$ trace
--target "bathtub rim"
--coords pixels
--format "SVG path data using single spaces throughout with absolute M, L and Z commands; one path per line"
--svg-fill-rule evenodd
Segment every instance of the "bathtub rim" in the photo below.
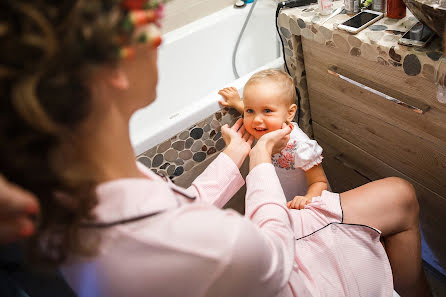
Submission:
M 222 97 L 217 94 L 219 89 L 226 87 L 232 86 L 238 89 L 242 93 L 243 87 L 248 79 L 256 72 L 264 69 L 275 68 L 283 68 L 283 58 L 279 57 L 241 77 L 227 84 L 222 85 L 221 88 L 216 89 L 189 106 L 178 111 L 178 115 L 174 118 L 175 122 L 170 122 L 168 118 L 166 123 L 159 123 L 155 126 L 149 128 L 145 127 L 141 128 L 137 131 L 132 132 L 130 127 L 130 136 L 135 155 L 137 156 L 164 142 L 185 130 L 190 128 L 205 118 L 222 109 L 222 107 L 218 102 Z M 150 128 L 158 128 L 155 133 L 154 130 Z
M 171 43 L 183 38 L 188 35 L 194 32 L 202 30 L 204 26 L 207 27 L 219 22 L 223 19 L 227 18 L 230 16 L 240 14 L 246 14 L 247 16 L 248 11 L 234 8 L 232 4 L 211 14 L 198 19 L 181 27 L 165 33 L 161 36 L 163 41 L 160 48 Z

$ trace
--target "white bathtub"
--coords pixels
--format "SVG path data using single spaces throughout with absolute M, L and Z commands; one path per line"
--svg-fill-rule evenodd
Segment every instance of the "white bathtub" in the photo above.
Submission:
M 242 91 L 243 85 L 252 73 L 263 68 L 279 68 L 283 63 L 283 59 L 279 57 L 280 51 L 275 25 L 275 6 L 273 0 L 258 0 L 242 38 L 238 49 L 236 63 L 238 72 L 241 77 L 236 80 L 232 68 L 232 54 L 238 36 L 252 4 L 247 5 L 244 9 L 236 9 L 231 6 L 164 35 L 158 58 L 159 74 L 159 81 L 156 101 L 148 107 L 140 110 L 133 115 L 130 124 L 130 134 L 136 156 L 140 154 L 207 117 L 221 108 L 218 103 L 221 98 L 216 91 L 226 86 L 233 86 Z
M 235 86 L 241 93 L 245 83 L 254 72 L 262 69 L 283 67 L 283 59 L 281 55 L 275 28 L 275 5 L 273 0 L 259 0 L 255 8 L 240 43 L 236 61 L 237 68 L 240 78 L 236 80 L 232 68 L 232 53 L 239 34 L 251 6 L 249 5 L 242 9 L 236 9 L 231 6 L 217 12 L 164 35 L 158 58 L 159 74 L 158 95 L 156 101 L 148 107 L 140 110 L 133 115 L 130 124 L 131 139 L 136 155 L 140 154 L 184 130 L 221 109 L 218 102 L 221 98 L 216 91 L 226 86 Z M 393 297 L 400 296 L 395 291 Z

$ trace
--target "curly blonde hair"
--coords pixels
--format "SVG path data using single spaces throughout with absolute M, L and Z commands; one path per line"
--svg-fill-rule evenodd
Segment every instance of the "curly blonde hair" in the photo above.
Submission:
M 290 105 L 296 103 L 296 97 L 297 99 L 295 87 L 292 77 L 284 71 L 276 69 L 265 69 L 267 70 L 262 70 L 255 73 L 251 76 L 245 85 L 245 87 L 250 86 L 267 81 L 270 81 L 275 83 L 280 91 L 283 92 L 284 97 L 287 99 L 286 103 Z

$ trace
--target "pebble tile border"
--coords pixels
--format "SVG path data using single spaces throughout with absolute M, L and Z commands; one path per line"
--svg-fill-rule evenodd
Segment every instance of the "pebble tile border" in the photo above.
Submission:
M 211 156 L 221 151 L 225 148 L 225 143 L 220 132 L 221 126 L 227 124 L 231 126 L 241 116 L 236 110 L 224 108 L 176 135 L 139 155 L 136 159 L 154 172 L 163 174 L 173 180 L 191 169 Z

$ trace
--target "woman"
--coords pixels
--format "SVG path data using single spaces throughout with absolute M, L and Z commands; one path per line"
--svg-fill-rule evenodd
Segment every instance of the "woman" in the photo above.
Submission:
M 251 150 L 252 137 L 245 133 L 240 120 L 234 129 L 221 128 L 228 146 L 189 190 L 182 190 L 136 164 L 129 136 L 128 122 L 133 112 L 155 100 L 157 78 L 157 36 L 153 24 L 160 12 L 155 5 L 147 11 L 142 1 L 124 1 L 116 6 L 116 1 L 38 1 L 31 5 L 24 2 L 11 1 L 1 7 L 9 26 L 4 34 L 14 55 L 5 59 L 2 93 L 8 99 L 1 102 L 2 136 L 9 137 L 9 144 L 2 147 L 1 167 L 7 179 L 32 191 L 40 200 L 41 213 L 35 237 L 29 242 L 29 251 L 34 258 L 49 263 L 64 264 L 62 271 L 68 282 L 80 296 L 145 296 L 149 290 L 152 296 L 200 296 L 203 291 L 224 293 L 229 296 L 272 296 L 287 282 L 292 265 L 293 235 L 286 206 L 279 204 L 283 196 L 267 199 L 265 188 L 269 186 L 281 190 L 277 180 L 262 182 L 261 176 L 251 183 L 250 190 L 255 191 L 256 199 L 250 203 L 255 207 L 265 199 L 269 203 L 250 217 L 259 227 L 233 212 L 224 212 L 211 205 L 223 206 L 244 183 L 238 169 L 249 152 L 253 167 L 269 159 L 276 145 L 285 145 L 289 128 L 267 138 Z M 94 287 L 88 287 L 80 277 L 87 277 L 90 266 L 98 272 Z M 132 29 L 131 19 L 143 13 L 145 17 L 140 22 L 145 24 Z M 257 176 L 273 168 L 256 168 Z M 252 269 L 251 280 L 243 275 Z M 96 258 L 85 257 L 94 253 Z M 146 218 L 126 223 L 140 217 Z M 152 285 L 147 289 L 148 279 Z M 114 252 L 106 252 L 110 247 Z
M 286 144 L 291 129 L 285 127 L 262 137 L 251 150 L 252 139 L 239 120 L 233 128 L 223 127 L 222 133 L 227 145 L 224 151 L 187 190 L 178 188 L 135 163 L 128 130 L 128 122 L 133 112 L 153 102 L 156 94 L 157 73 L 156 59 L 159 37 L 154 28 L 160 14 L 159 6 L 151 1 L 41 1 L 28 4 L 24 1 L 9 1 L 0 5 L 5 22 L 0 37 L 7 42 L 8 51 L 2 50 L 1 73 L 0 134 L 1 140 L 0 169 L 7 179 L 35 193 L 40 201 L 40 214 L 35 234 L 28 243 L 30 256 L 47 263 L 61 264 L 64 277 L 79 296 L 293 296 L 309 288 L 323 292 L 330 285 L 330 281 L 311 284 L 311 277 L 317 273 L 317 265 L 293 263 L 297 259 L 303 261 L 307 254 L 317 263 L 316 252 L 303 243 L 314 243 L 313 239 L 295 241 L 295 235 L 312 235 L 300 232 L 319 227 L 315 224 L 308 226 L 304 212 L 290 212 L 271 162 L 271 156 Z M 384 179 L 342 194 L 343 223 L 362 224 L 381 230 L 393 270 L 395 286 L 405 296 L 428 294 L 421 268 L 418 223 L 418 207 L 412 186 L 399 179 Z M 250 172 L 247 178 L 246 213 L 244 218 L 234 212 L 218 210 L 243 183 L 238 169 L 248 154 L 250 158 Z M 391 293 L 392 280 L 371 272 L 368 276 Z M 333 267 L 342 262 L 341 254 L 333 258 Z M 387 259 L 380 259 L 379 267 L 388 267 Z M 375 243 L 373 247 L 383 256 L 382 246 Z M 352 267 L 352 272 L 363 271 L 360 267 Z M 356 284 L 348 283 L 346 288 L 354 288 Z M 311 271 L 302 271 L 301 267 L 309 267 Z M 354 291 L 344 290 L 339 296 Z M 30 223 L 22 221 L 22 228 Z

